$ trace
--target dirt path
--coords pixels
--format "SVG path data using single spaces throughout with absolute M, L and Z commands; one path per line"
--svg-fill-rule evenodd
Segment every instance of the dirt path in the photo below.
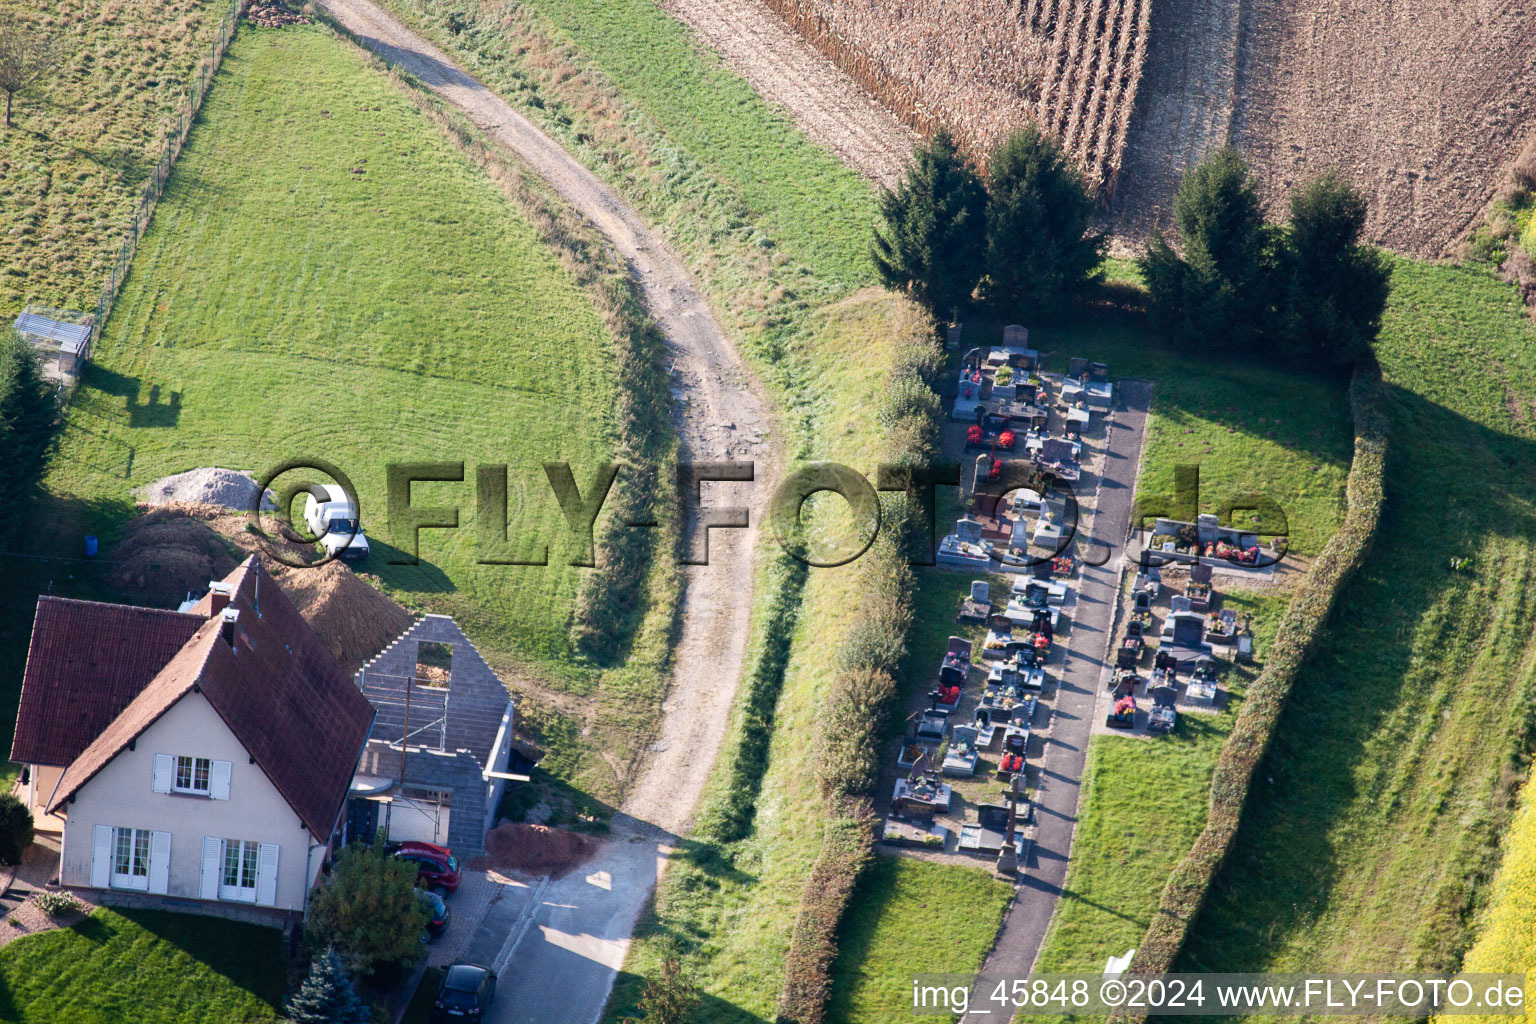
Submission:
M 1171 220 L 1172 200 L 1184 171 L 1200 161 L 1208 153 L 1232 141 L 1242 0 L 1168 0 L 1153 5 L 1149 29 L 1148 56 L 1139 89 L 1137 106 L 1128 129 L 1125 156 L 1111 216 L 1112 229 L 1121 240 L 1140 240 L 1157 225 L 1166 229 Z
M 712 530 L 709 565 L 685 569 L 681 636 L 676 650 L 672 687 L 653 754 L 613 822 L 614 837 L 581 872 L 550 884 L 544 897 L 506 941 L 497 960 L 506 962 L 492 1023 L 529 1020 L 547 1024 L 596 1021 L 624 956 L 637 915 L 679 839 L 689 829 L 696 804 L 722 744 L 744 660 L 752 600 L 752 566 L 760 511 L 773 485 L 774 451 L 767 439 L 772 423 L 769 406 L 680 262 L 620 196 L 498 96 L 371 0 L 323 0 L 323 7 L 369 49 L 408 72 L 471 118 L 493 139 L 517 155 L 608 238 L 642 286 L 647 308 L 668 337 L 683 461 L 738 459 L 757 463 L 754 484 L 706 484 L 704 498 L 709 506 L 746 505 L 752 509 L 750 530 Z
M 662 7 L 689 27 L 704 44 L 718 52 L 727 65 L 747 79 L 762 97 L 785 108 L 800 129 L 856 170 L 884 186 L 894 188 L 899 181 L 918 136 L 867 94 L 854 80 L 829 61 L 758 0 L 661 0 Z

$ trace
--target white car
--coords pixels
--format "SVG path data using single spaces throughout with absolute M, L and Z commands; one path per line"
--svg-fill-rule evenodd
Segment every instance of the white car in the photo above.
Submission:
M 305 510 L 305 521 L 311 533 L 317 536 L 327 556 L 351 559 L 365 558 L 369 551 L 368 541 L 359 524 L 357 509 L 339 485 L 314 485 L 307 496 Z

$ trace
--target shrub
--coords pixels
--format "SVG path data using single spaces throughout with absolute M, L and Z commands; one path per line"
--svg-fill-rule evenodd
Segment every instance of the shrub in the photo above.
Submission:
M 29 807 L 12 794 L 0 794 L 0 864 L 10 865 L 19 864 L 26 849 L 31 845 L 34 835 L 34 823 Z
M 77 910 L 81 905 L 79 901 L 72 893 L 65 891 L 40 890 L 33 895 L 32 900 L 33 904 L 44 913 L 51 917 L 56 917 Z
M 919 147 L 902 183 L 895 192 L 886 191 L 879 202 L 883 223 L 876 231 L 871 252 L 878 274 L 887 287 L 905 291 L 936 316 L 967 306 L 982 270 L 986 193 L 980 179 L 959 155 L 951 135 L 940 129 L 927 145 Z
M 663 962 L 660 976 L 646 980 L 639 1005 L 640 1017 L 623 1017 L 623 1024 L 686 1024 L 701 1000 L 698 990 L 683 977 L 681 964 L 676 957 L 669 957 Z
M 311 903 L 306 935 L 313 949 L 335 948 L 347 969 L 364 975 L 413 964 L 421 954 L 420 938 L 429 914 L 415 887 L 417 873 L 415 864 L 386 856 L 381 842 L 368 849 L 359 845 L 349 846 L 338 855 L 328 881 L 316 890 Z
M 986 220 L 986 261 L 982 292 L 987 301 L 1021 318 L 1030 319 L 1052 315 L 1099 279 L 1106 236 L 1092 230 L 1094 203 L 1078 169 L 1066 158 L 1055 138 L 1030 125 L 1001 142 L 989 160 Z
M 940 412 L 941 404 L 939 398 L 927 384 L 913 376 L 902 376 L 891 381 L 887 386 L 883 400 L 876 409 L 876 421 L 882 429 L 889 431 L 901 420 L 911 417 L 916 417 L 926 420 L 936 420 Z
M 313 958 L 307 975 L 299 990 L 283 1006 L 286 1018 L 294 1024 L 369 1024 L 372 1018 L 371 1010 L 359 997 L 340 957 L 333 948 L 328 948 Z
M 834 678 L 818 726 L 815 742 L 815 756 L 820 787 L 824 796 L 835 802 L 865 794 L 873 788 L 879 773 L 879 747 L 885 710 L 895 695 L 895 682 L 888 672 L 878 669 L 862 668 L 840 673 Z

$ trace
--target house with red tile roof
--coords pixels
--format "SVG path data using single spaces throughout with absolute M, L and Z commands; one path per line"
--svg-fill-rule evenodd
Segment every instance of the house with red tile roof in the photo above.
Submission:
M 184 613 L 42 596 L 35 617 L 11 757 L 25 766 L 24 794 L 41 828 L 63 832 L 59 881 L 109 903 L 144 903 L 233 916 L 300 917 L 333 840 L 375 712 L 286 596 L 251 557 Z

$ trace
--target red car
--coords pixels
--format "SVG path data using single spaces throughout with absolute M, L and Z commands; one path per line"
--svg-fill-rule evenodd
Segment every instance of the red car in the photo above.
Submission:
M 460 868 L 459 863 L 448 848 L 430 843 L 414 841 L 408 841 L 386 845 L 386 852 L 394 858 L 414 862 L 418 868 L 418 884 L 429 889 L 455 893 L 460 885 Z

